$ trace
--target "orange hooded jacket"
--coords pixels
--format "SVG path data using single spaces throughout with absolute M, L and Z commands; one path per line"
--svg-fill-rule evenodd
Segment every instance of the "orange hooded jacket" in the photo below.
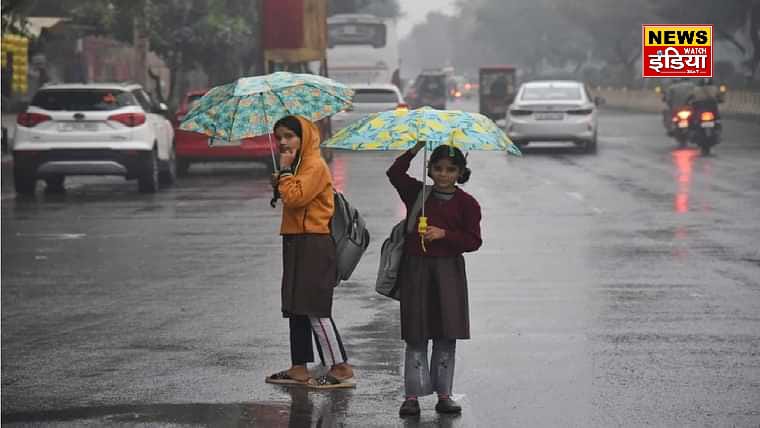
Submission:
M 329 224 L 334 211 L 334 200 L 332 182 L 330 171 L 326 163 L 321 156 L 319 147 L 320 143 L 320 132 L 316 125 L 307 119 L 297 116 L 302 130 L 300 154 L 292 174 L 287 173 L 281 175 L 278 184 L 278 188 L 283 204 L 282 220 L 280 233 L 284 235 L 297 234 L 330 234 Z

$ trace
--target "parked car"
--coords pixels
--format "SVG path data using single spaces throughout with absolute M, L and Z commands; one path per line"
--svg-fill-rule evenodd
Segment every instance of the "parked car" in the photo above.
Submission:
M 354 84 L 350 86 L 355 92 L 351 109 L 347 111 L 340 112 L 332 117 L 332 123 L 333 131 L 336 131 L 357 120 L 369 114 L 384 111 L 391 110 L 400 107 L 407 107 L 399 90 L 395 85 L 389 84 Z
M 225 144 L 209 145 L 209 136 L 199 133 L 182 130 L 177 127 L 195 103 L 205 94 L 208 90 L 196 90 L 186 93 L 175 116 L 175 141 L 177 156 L 177 172 L 180 177 L 186 175 L 192 163 L 235 161 L 253 161 L 262 163 L 269 169 L 273 169 L 271 151 L 267 135 L 253 138 L 247 138 L 233 144 Z
M 509 108 L 506 121 L 498 121 L 504 126 L 508 137 L 520 147 L 535 141 L 570 141 L 590 153 L 595 153 L 597 149 L 597 105 L 603 101 L 599 98 L 593 100 L 587 89 L 580 81 L 533 81 L 522 84 Z
M 137 84 L 100 83 L 96 84 L 65 84 L 45 85 L 35 94 L 26 110 L 18 115 L 15 135 L 12 148 L 15 189 L 18 194 L 34 194 L 38 178 L 46 181 L 48 191 L 63 192 L 65 177 L 71 175 L 119 175 L 129 179 L 137 179 L 139 191 L 146 193 L 156 192 L 161 184 L 172 184 L 175 178 L 174 132 L 170 122 L 166 105 L 157 103 Z

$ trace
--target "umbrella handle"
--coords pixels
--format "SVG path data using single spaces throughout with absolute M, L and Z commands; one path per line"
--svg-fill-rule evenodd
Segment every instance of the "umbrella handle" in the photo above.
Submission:
M 273 196 L 271 200 L 270 201 L 270 205 L 273 209 L 274 208 L 276 207 L 276 203 L 277 201 L 280 197 L 279 191 L 277 189 L 273 189 Z

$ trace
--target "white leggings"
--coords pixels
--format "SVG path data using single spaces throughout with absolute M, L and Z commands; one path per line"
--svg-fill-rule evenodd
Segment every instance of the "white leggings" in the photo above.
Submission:
M 316 340 L 317 348 L 323 364 L 329 367 L 347 361 L 345 350 L 335 324 L 331 318 L 319 318 L 300 315 L 295 315 L 290 318 L 291 357 L 293 365 L 301 365 L 313 361 L 312 334 Z

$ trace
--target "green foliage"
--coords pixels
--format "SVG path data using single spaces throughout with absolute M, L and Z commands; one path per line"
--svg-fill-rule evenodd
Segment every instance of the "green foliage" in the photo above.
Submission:
M 71 15 L 76 23 L 92 28 L 93 33 L 103 34 L 130 44 L 134 42 L 136 33 L 145 35 L 148 39 L 150 48 L 166 62 L 174 78 L 177 72 L 201 67 L 210 77 L 212 85 L 232 80 L 249 71 L 256 61 L 258 45 L 258 20 L 259 2 L 254 0 L 78 0 L 72 2 Z M 176 79 L 172 78 L 170 98 L 174 96 Z

